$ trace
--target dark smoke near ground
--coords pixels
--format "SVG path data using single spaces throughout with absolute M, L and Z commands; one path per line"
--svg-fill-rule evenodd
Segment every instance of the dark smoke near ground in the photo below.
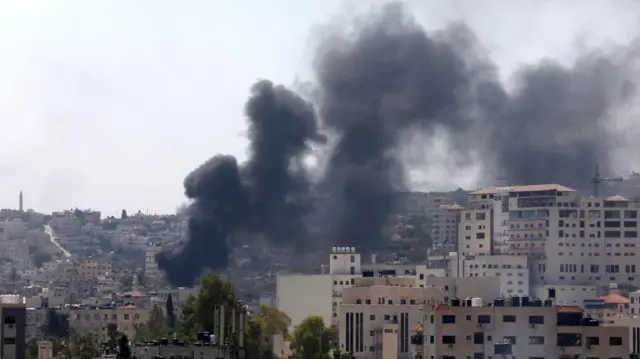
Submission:
M 609 52 L 586 52 L 570 68 L 548 61 L 521 69 L 517 74 L 515 88 L 508 92 L 499 79 L 496 67 L 489 61 L 472 31 L 462 24 L 455 24 L 437 33 L 429 34 L 398 3 L 384 7 L 353 24 L 348 34 L 334 28 L 317 48 L 315 62 L 317 99 L 314 104 L 322 124 L 317 123 L 313 106 L 285 88 L 262 82 L 255 85 L 246 108 L 249 125 L 251 155 L 247 162 L 239 166 L 232 157 L 217 156 L 189 175 L 185 181 L 186 194 L 191 199 L 188 241 L 180 253 L 159 256 L 158 261 L 173 285 L 192 284 L 204 268 L 221 269 L 228 265 L 228 251 L 234 244 L 233 235 L 239 232 L 258 234 L 278 243 L 289 244 L 304 241 L 307 235 L 304 223 L 314 223 L 314 198 L 330 199 L 330 221 L 321 237 L 325 246 L 337 245 L 354 246 L 364 252 L 386 242 L 382 229 L 395 207 L 394 193 L 408 187 L 402 155 L 406 134 L 419 134 L 426 140 L 444 131 L 450 138 L 451 159 L 462 166 L 478 160 L 483 164 L 487 185 L 502 177 L 514 184 L 559 183 L 580 188 L 586 187 L 597 162 L 603 173 L 611 173 L 610 154 L 615 146 L 616 133 L 609 130 L 611 116 L 635 94 L 633 65 L 637 57 L 636 48 L 628 47 Z M 311 180 L 302 162 L 313 143 L 323 144 L 320 127 L 336 144 L 320 148 L 328 154 L 322 177 Z
M 246 105 L 245 111 L 249 125 L 250 159 L 240 167 L 234 157 L 217 155 L 189 174 L 184 181 L 185 194 L 192 202 L 188 209 L 188 242 L 176 253 L 160 253 L 157 258 L 158 265 L 165 272 L 170 283 L 179 286 L 191 286 L 205 268 L 222 269 L 228 265 L 229 237 L 241 230 L 264 235 L 273 240 L 286 240 L 293 237 L 300 237 L 302 216 L 305 212 L 303 205 L 309 192 L 309 182 L 302 161 L 312 142 L 323 142 L 324 138 L 319 133 L 315 113 L 311 104 L 285 88 L 266 81 L 261 81 L 253 86 L 251 96 Z

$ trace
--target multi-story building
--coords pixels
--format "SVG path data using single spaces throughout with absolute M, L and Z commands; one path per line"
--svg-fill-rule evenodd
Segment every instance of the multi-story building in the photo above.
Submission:
M 2 295 L 0 298 L 0 316 L 2 319 L 2 330 L 0 334 L 1 339 L 0 346 L 0 357 L 6 359 L 24 359 L 26 354 L 26 308 L 24 303 L 22 297 L 15 295 Z
M 329 257 L 329 273 L 319 275 L 297 274 L 278 275 L 276 282 L 276 300 L 278 308 L 290 317 L 292 326 L 298 325 L 303 319 L 310 315 L 322 316 L 326 323 L 338 324 L 337 309 L 341 301 L 341 294 L 343 289 L 353 286 L 356 280 L 363 277 L 407 277 L 415 281 L 416 265 L 405 265 L 378 263 L 363 264 L 361 256 L 353 247 L 333 247 Z
M 138 308 L 131 305 L 113 308 L 101 307 L 67 307 L 64 309 L 58 309 L 64 314 L 69 316 L 69 325 L 74 331 L 80 335 L 89 333 L 93 333 L 106 336 L 107 332 L 107 327 L 111 324 L 115 324 L 119 330 L 130 338 L 134 338 L 137 327 L 145 324 L 149 322 L 150 309 Z M 40 327 L 46 323 L 46 308 L 30 308 L 27 312 L 24 326 L 29 334 L 29 337 L 35 337 L 38 333 Z
M 530 282 L 529 259 L 527 256 L 497 255 L 486 255 L 482 253 L 477 255 L 469 255 L 463 256 L 453 252 L 448 258 L 448 275 L 454 277 L 470 277 L 475 278 L 494 277 L 498 279 L 500 283 L 500 289 L 499 293 L 504 296 L 519 295 L 517 296 L 529 295 L 530 291 Z
M 156 256 L 161 250 L 160 244 L 154 243 L 148 243 L 145 252 L 145 265 L 144 270 L 146 279 L 152 282 L 157 281 L 160 277 L 160 272 L 156 260 Z
M 504 254 L 526 256 L 530 258 L 531 283 L 535 285 L 555 284 L 564 285 L 575 285 L 598 284 L 603 291 L 611 281 L 624 285 L 639 286 L 640 278 L 636 276 L 637 267 L 638 211 L 640 203 L 620 196 L 606 198 L 582 196 L 573 189 L 559 185 L 543 185 L 503 187 L 490 187 L 469 193 L 469 209 L 462 211 L 461 217 L 458 253 L 467 256 Z
M 366 263 L 361 263 L 361 255 L 352 248 L 333 248 L 329 258 L 329 273 L 318 275 L 278 275 L 277 280 L 276 306 L 290 317 L 292 326 L 298 325 L 302 320 L 311 315 L 321 316 L 327 324 L 339 325 L 344 318 L 339 316 L 338 309 L 344 299 L 343 291 L 349 288 L 376 285 L 398 286 L 421 289 L 436 288 L 444 292 L 444 301 L 447 302 L 450 298 L 471 296 L 491 299 L 500 295 L 500 281 L 494 277 L 446 277 L 446 271 L 439 269 L 430 269 L 425 266 Z
M 53 212 L 52 215 L 51 226 L 57 233 L 62 234 L 78 234 L 81 232 L 81 228 L 83 224 L 81 219 L 76 217 L 73 211 L 64 211 L 62 212 Z
M 0 221 L 0 239 L 5 240 L 17 239 L 21 238 L 25 238 L 28 229 L 27 224 L 18 218 L 10 219 L 5 219 L 4 221 Z
M 585 317 L 581 308 L 576 306 L 554 306 L 551 299 L 543 301 L 529 301 L 528 297 L 514 297 L 507 300 L 498 298 L 490 305 L 483 305 L 482 300 L 478 298 L 467 300 L 452 300 L 450 305 L 441 304 L 433 306 L 427 305 L 424 312 L 425 319 L 416 332 L 422 338 L 414 340 L 416 355 L 422 353 L 422 358 L 498 358 L 502 357 L 517 358 L 625 358 L 629 356 L 629 331 L 627 327 L 602 326 L 598 321 Z
M 381 329 L 385 324 L 393 322 L 399 324 L 398 349 L 396 358 L 411 358 L 411 349 L 409 340 L 415 325 L 421 321 L 425 304 L 434 305 L 444 303 L 447 295 L 443 289 L 434 287 L 424 288 L 409 287 L 410 282 L 402 278 L 362 278 L 370 280 L 365 285 L 347 288 L 343 292 L 342 301 L 338 309 L 338 315 L 341 319 L 338 326 L 339 338 L 339 347 L 341 351 L 352 353 L 357 357 L 378 358 L 381 353 L 381 347 L 375 345 L 379 340 L 382 333 Z M 383 282 L 383 285 L 377 285 L 376 282 Z
M 460 217 L 461 212 L 465 209 L 461 206 L 456 204 L 445 204 L 439 206 L 438 209 L 433 211 L 431 216 L 432 222 L 431 236 L 434 249 L 455 250 L 457 249 L 458 236 Z
M 94 280 L 101 276 L 112 272 L 111 260 L 85 259 L 77 261 L 75 264 L 76 275 L 78 280 Z

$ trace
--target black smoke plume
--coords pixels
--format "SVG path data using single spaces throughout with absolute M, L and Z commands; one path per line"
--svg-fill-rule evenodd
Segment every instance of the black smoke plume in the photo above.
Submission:
M 312 106 L 294 93 L 281 86 L 274 86 L 270 81 L 260 81 L 253 86 L 251 96 L 246 105 L 245 111 L 249 125 L 250 159 L 240 167 L 234 157 L 218 155 L 206 162 L 188 175 L 184 182 L 185 194 L 192 202 L 189 207 L 188 240 L 177 253 L 161 252 L 157 258 L 159 267 L 164 270 L 170 283 L 180 286 L 191 286 L 204 269 L 224 269 L 229 263 L 230 237 L 239 231 L 264 235 L 273 241 L 287 240 L 289 236 L 299 236 L 309 184 L 303 163 L 304 156 L 308 153 L 310 143 L 324 141 L 319 133 L 315 113 Z
M 386 7 L 360 26 L 353 36 L 330 36 L 319 48 L 316 60 L 316 70 L 320 96 L 320 114 L 327 128 L 338 136 L 338 141 L 331 156 L 323 185 L 339 195 L 335 241 L 341 245 L 354 245 L 363 250 L 374 247 L 380 243 L 383 226 L 395 206 L 395 191 L 405 189 L 405 176 L 399 152 L 402 137 L 407 131 L 416 130 L 432 133 L 435 129 L 444 128 L 457 132 L 466 132 L 469 122 L 458 113 L 471 94 L 469 90 L 479 82 L 484 72 L 470 66 L 458 51 L 473 36 L 465 27 L 455 26 L 431 38 L 419 24 L 406 14 L 398 3 Z M 445 36 L 455 44 L 443 40 Z
M 174 284 L 190 284 L 205 267 L 219 269 L 228 265 L 229 238 L 239 231 L 260 234 L 280 243 L 302 240 L 305 224 L 314 221 L 311 198 L 320 197 L 331 202 L 330 223 L 325 226 L 325 245 L 349 245 L 364 251 L 384 244 L 385 237 L 382 230 L 396 204 L 394 193 L 408 186 L 402 154 L 408 134 L 417 134 L 428 140 L 440 133 L 448 134 L 451 161 L 464 165 L 478 159 L 484 167 L 484 184 L 491 184 L 501 177 L 514 184 L 559 183 L 580 188 L 587 184 L 597 162 L 603 172 L 610 173 L 611 154 L 617 145 L 611 117 L 635 95 L 637 49 L 635 45 L 582 54 L 570 67 L 549 61 L 527 66 L 516 73 L 514 90 L 508 90 L 499 79 L 496 67 L 487 57 L 473 32 L 461 23 L 430 35 L 398 4 L 389 4 L 350 24 L 349 30 L 332 29 L 316 49 L 315 67 L 316 106 L 323 130 L 336 141 L 328 151 L 327 162 L 320 180 L 312 182 L 302 163 L 311 143 L 322 141 L 313 106 L 290 91 L 263 81 L 256 85 L 246 107 L 250 137 L 250 159 L 240 167 L 232 157 L 215 157 L 188 176 L 185 182 L 186 195 L 191 199 L 188 242 L 179 254 L 159 256 L 159 263 Z

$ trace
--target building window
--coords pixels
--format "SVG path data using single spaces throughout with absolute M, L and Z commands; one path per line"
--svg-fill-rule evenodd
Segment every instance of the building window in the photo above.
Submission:
M 544 336 L 530 336 L 529 339 L 529 344 L 532 345 L 544 345 L 545 343 Z
M 529 316 L 529 324 L 544 324 L 544 316 L 538 315 L 533 315 Z
M 505 335 L 504 340 L 509 342 L 510 344 L 514 345 L 518 344 L 516 342 L 516 337 L 514 336 L 506 336 Z
M 16 324 L 16 317 L 14 316 L 5 316 L 4 319 L 4 324 Z
M 621 346 L 622 344 L 622 338 L 620 337 L 610 337 L 609 340 L 609 345 L 612 346 Z
M 478 318 L 477 323 L 480 324 L 487 324 L 491 323 L 491 317 L 488 315 L 479 315 Z
M 455 344 L 456 340 L 456 337 L 452 335 L 445 335 L 443 336 L 442 337 L 442 344 Z
M 350 257 L 350 261 L 351 263 L 355 263 L 355 255 L 351 255 Z
M 511 323 L 516 322 L 516 316 L 514 315 L 504 315 L 503 318 L 503 322 L 507 322 Z
M 5 337 L 3 340 L 3 344 L 6 345 L 15 345 L 16 343 L 16 338 L 14 337 Z
M 456 322 L 456 316 L 454 315 L 443 315 L 442 318 L 442 323 L 445 324 L 452 324 Z

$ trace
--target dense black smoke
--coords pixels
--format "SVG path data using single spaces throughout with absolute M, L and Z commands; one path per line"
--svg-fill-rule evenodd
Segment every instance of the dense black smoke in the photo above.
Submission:
M 608 56 L 601 53 L 590 53 L 578 59 L 571 68 L 548 62 L 525 68 L 519 75 L 518 87 L 499 112 L 487 123 L 491 129 L 489 154 L 495 157 L 495 168 L 498 174 L 515 184 L 558 183 L 585 190 L 597 163 L 605 176 L 613 174 L 611 152 L 616 148 L 616 137 L 620 134 L 613 131 L 615 124 L 610 116 L 634 95 L 633 74 L 628 62 L 631 49 L 623 49 L 622 53 Z
M 481 69 L 461 56 L 458 49 L 466 46 L 474 37 L 464 26 L 454 26 L 432 38 L 397 3 L 386 7 L 369 21 L 361 25 L 353 37 L 332 36 L 320 45 L 316 60 L 317 79 L 321 99 L 319 104 L 320 114 L 327 128 L 339 137 L 330 159 L 324 185 L 339 193 L 340 201 L 336 217 L 337 224 L 335 236 L 338 244 L 369 248 L 379 243 L 382 228 L 395 205 L 393 193 L 405 187 L 404 171 L 399 153 L 402 135 L 411 129 L 430 133 L 438 128 L 444 128 L 456 133 L 466 133 L 470 122 L 458 112 L 474 95 L 471 90 L 484 81 L 482 77 L 487 71 L 491 76 L 491 68 Z
M 635 91 L 633 65 L 638 53 L 630 46 L 610 52 L 592 52 L 579 57 L 572 66 L 567 67 L 548 61 L 523 68 L 517 73 L 514 89 L 509 91 L 501 84 L 496 67 L 487 58 L 473 32 L 461 23 L 429 35 L 399 4 L 390 4 L 353 23 L 348 32 L 335 29 L 317 47 L 315 61 L 317 100 L 315 104 L 325 132 L 335 140 L 335 146 L 323 147 L 328 159 L 321 178 L 311 181 L 303 163 L 312 143 L 322 143 L 314 108 L 291 91 L 262 81 L 256 85 L 246 107 L 250 138 L 250 159 L 240 167 L 232 157 L 215 157 L 189 175 L 185 181 L 186 194 L 193 202 L 190 208 L 189 240 L 179 254 L 159 256 L 159 263 L 174 284 L 190 284 L 204 267 L 215 269 L 227 267 L 230 237 L 239 232 L 259 234 L 280 243 L 298 241 L 305 236 L 303 220 L 313 221 L 313 198 L 320 197 L 332 203 L 331 222 L 325 229 L 325 245 L 351 245 L 363 251 L 383 244 L 382 229 L 395 205 L 394 193 L 407 187 L 402 151 L 409 133 L 428 139 L 445 132 L 450 140 L 451 158 L 464 165 L 478 158 L 484 166 L 484 180 L 488 185 L 503 177 L 513 184 L 559 183 L 580 188 L 587 184 L 597 162 L 605 173 L 611 169 L 609 158 L 615 143 L 616 132 L 609 130 L 612 113 L 630 99 Z
M 301 230 L 302 217 L 309 184 L 302 162 L 310 143 L 325 140 L 319 133 L 315 113 L 312 106 L 294 93 L 281 86 L 275 86 L 267 81 L 261 81 L 253 86 L 251 96 L 246 105 L 245 112 L 249 123 L 250 155 L 249 160 L 239 167 L 235 158 L 231 156 L 215 156 L 188 175 L 184 181 L 185 195 L 193 201 L 189 207 L 188 240 L 178 253 L 161 253 L 157 259 L 159 265 L 167 274 L 168 280 L 174 285 L 187 286 L 193 284 L 204 268 L 221 269 L 228 266 L 229 238 L 240 230 L 264 235 L 273 240 L 283 240 L 295 235 Z

